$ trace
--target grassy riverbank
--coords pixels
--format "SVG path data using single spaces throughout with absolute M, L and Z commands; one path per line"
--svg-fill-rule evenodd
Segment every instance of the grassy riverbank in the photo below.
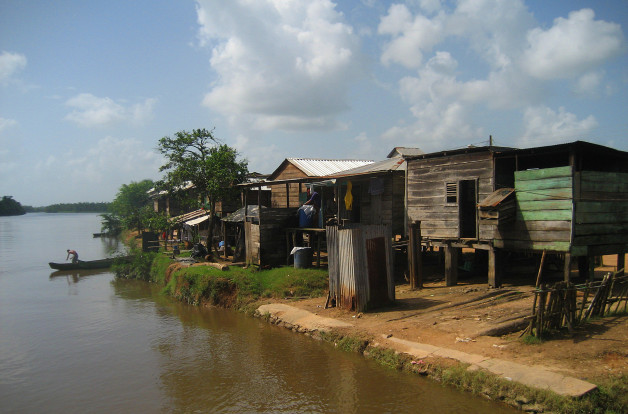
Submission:
M 119 277 L 145 280 L 162 286 L 164 293 L 184 302 L 196 305 L 214 305 L 253 313 L 261 303 L 324 296 L 328 287 L 327 272 L 319 269 L 296 269 L 289 267 L 258 271 L 254 268 L 248 269 L 232 267 L 224 271 L 205 264 L 183 265 L 174 261 L 167 255 L 160 253 L 138 253 L 133 263 L 117 265 L 114 270 Z M 583 413 L 624 413 L 628 404 L 628 379 L 624 374 L 592 379 L 599 389 L 579 399 L 562 397 L 551 392 L 530 388 L 498 377 L 481 370 L 469 370 L 467 365 L 446 358 L 431 358 L 415 362 L 408 356 L 378 346 L 374 337 L 359 332 L 345 331 L 315 335 L 345 351 L 359 353 L 393 369 L 404 370 L 427 376 L 446 385 L 455 387 L 482 397 L 508 404 L 528 412 Z M 529 353 L 534 353 L 537 345 L 526 345 Z
M 232 266 L 226 271 L 201 263 L 189 266 L 180 264 L 166 255 L 158 253 L 137 253 L 133 262 L 126 264 L 119 264 L 113 269 L 118 277 L 149 281 L 163 286 L 164 293 L 190 304 L 197 305 L 212 305 L 252 312 L 256 309 L 254 304 L 261 300 L 274 299 L 291 299 L 307 297 L 317 297 L 323 295 L 328 287 L 327 271 L 319 269 L 299 269 L 285 267 L 259 271 L 253 268 L 248 269 Z

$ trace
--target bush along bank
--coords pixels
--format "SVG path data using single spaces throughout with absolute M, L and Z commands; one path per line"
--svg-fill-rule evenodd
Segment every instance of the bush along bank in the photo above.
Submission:
M 164 293 L 186 303 L 197 305 L 211 305 L 234 309 L 253 314 L 261 303 L 289 298 L 321 297 L 326 293 L 328 283 L 326 271 L 317 269 L 296 269 L 288 267 L 261 271 L 232 267 L 226 272 L 207 265 L 184 265 L 161 253 L 143 253 L 136 250 L 133 262 L 116 264 L 113 269 L 117 277 L 143 280 L 161 285 Z M 482 397 L 507 404 L 527 412 L 582 413 L 623 413 L 628 405 L 628 394 L 626 388 L 628 377 L 610 378 L 605 382 L 597 384 L 599 389 L 578 399 L 563 397 L 548 391 L 530 388 L 501 378 L 481 370 L 470 371 L 467 365 L 448 359 L 431 357 L 424 360 L 414 360 L 409 356 L 379 346 L 373 338 L 357 337 L 344 331 L 308 332 L 298 327 L 285 324 L 280 319 L 268 318 L 270 323 L 274 323 L 328 342 L 345 351 L 358 353 L 392 369 L 413 372 Z M 257 315 L 264 318 L 269 315 Z
M 256 308 L 255 304 L 262 300 L 275 299 L 318 297 L 324 295 L 328 286 L 327 271 L 319 269 L 300 269 L 285 267 L 259 271 L 254 268 L 229 267 L 227 271 L 212 267 L 209 263 L 185 264 L 176 261 L 162 253 L 155 253 L 135 251 L 132 262 L 115 264 L 113 270 L 117 278 L 137 279 L 155 283 L 163 287 L 163 292 L 183 302 L 195 305 L 208 305 L 241 310 L 252 313 Z

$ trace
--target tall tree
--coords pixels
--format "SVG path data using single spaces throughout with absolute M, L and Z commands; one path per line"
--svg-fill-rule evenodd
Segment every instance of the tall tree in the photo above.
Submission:
M 216 202 L 232 196 L 240 191 L 234 185 L 243 182 L 248 172 L 248 162 L 238 158 L 238 152 L 214 137 L 213 130 L 195 129 L 190 132 L 186 131 L 179 131 L 172 137 L 164 137 L 159 140 L 158 149 L 160 153 L 166 157 L 167 162 L 160 168 L 161 172 L 166 172 L 163 184 L 168 191 L 172 192 L 189 182 L 193 184 L 202 203 L 207 206 L 211 217 L 214 218 Z M 208 250 L 211 250 L 211 243 L 213 236 L 213 220 L 210 220 L 208 239 Z
M 25 209 L 24 209 L 20 203 L 14 200 L 12 196 L 3 196 L 0 202 L 0 216 L 5 216 L 22 215 L 26 213 Z
M 123 225 L 129 229 L 136 229 L 140 231 L 145 227 L 146 223 L 143 223 L 143 208 L 149 205 L 151 201 L 147 193 L 154 185 L 153 181 L 147 179 L 139 182 L 132 182 L 129 184 L 123 184 L 120 188 L 114 200 L 111 205 L 111 209 L 114 214 L 119 217 Z

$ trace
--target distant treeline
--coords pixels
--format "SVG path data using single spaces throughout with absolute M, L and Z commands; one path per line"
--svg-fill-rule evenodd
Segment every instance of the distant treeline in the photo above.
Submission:
M 103 213 L 108 212 L 111 203 L 107 202 L 81 202 L 77 203 L 62 203 L 41 207 L 23 206 L 26 212 L 66 213 L 79 213 L 86 212 L 93 213 L 91 212 Z

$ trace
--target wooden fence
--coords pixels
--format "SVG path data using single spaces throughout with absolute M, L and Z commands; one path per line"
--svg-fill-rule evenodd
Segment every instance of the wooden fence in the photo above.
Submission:
M 609 273 L 600 281 L 588 282 L 577 286 L 568 282 L 560 282 L 550 287 L 543 285 L 535 291 L 535 297 L 532 314 L 529 326 L 524 332 L 540 338 L 544 332 L 567 327 L 571 333 L 575 326 L 593 317 L 603 317 L 611 314 L 628 312 L 628 276 L 623 275 L 623 269 L 619 272 Z

